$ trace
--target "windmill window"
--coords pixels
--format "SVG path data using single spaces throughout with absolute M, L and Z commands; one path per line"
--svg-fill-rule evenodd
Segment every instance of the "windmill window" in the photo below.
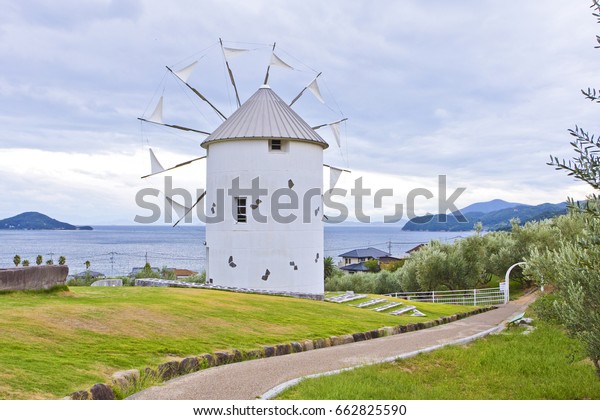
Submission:
M 247 198 L 245 197 L 235 197 L 234 202 L 235 207 L 236 211 L 236 221 L 240 223 L 246 223 L 247 221 Z
M 287 152 L 288 150 L 288 142 L 280 139 L 270 139 L 269 142 L 269 151 L 274 152 Z

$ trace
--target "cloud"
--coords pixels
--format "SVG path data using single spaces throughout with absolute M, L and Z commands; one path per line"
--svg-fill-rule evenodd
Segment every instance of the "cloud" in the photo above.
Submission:
M 496 198 L 523 202 L 562 201 L 568 195 L 580 196 L 588 190 L 545 165 L 549 154 L 571 157 L 568 129 L 578 124 L 593 132 L 599 131 L 596 108 L 581 97 L 579 89 L 596 84 L 598 52 L 593 48 L 597 26 L 586 5 L 550 0 L 543 7 L 525 2 L 482 0 L 475 9 L 471 2 L 418 1 L 340 2 L 204 1 L 175 1 L 168 4 L 150 1 L 60 0 L 47 5 L 27 0 L 6 5 L 0 18 L 0 53 L 6 60 L 0 80 L 0 125 L 0 167 L 3 191 L 12 191 L 0 207 L 7 216 L 28 205 L 54 209 L 58 216 L 80 217 L 83 222 L 129 223 L 137 179 L 147 163 L 144 146 L 160 148 L 163 158 L 174 163 L 204 154 L 198 145 L 204 137 L 140 124 L 136 118 L 151 111 L 160 95 L 165 94 L 165 118 L 169 122 L 211 131 L 221 122 L 214 112 L 170 76 L 164 65 L 178 69 L 200 57 L 199 68 L 189 81 L 228 115 L 236 108 L 232 89 L 224 68 L 218 40 L 221 36 L 227 45 L 253 51 L 230 61 L 243 101 L 262 83 L 272 44 L 276 40 L 278 54 L 298 70 L 272 69 L 269 82 L 281 97 L 290 101 L 321 70 L 320 85 L 327 102 L 325 107 L 306 94 L 293 108 L 314 125 L 349 116 L 343 130 L 343 147 L 339 150 L 329 132 L 321 132 L 332 146 L 325 154 L 326 162 L 350 168 L 379 182 L 401 186 L 429 185 L 444 173 L 452 184 L 467 187 L 463 199 L 474 201 Z M 199 182 L 193 175 L 181 175 L 185 182 Z M 53 194 L 60 194 L 60 204 L 52 204 Z

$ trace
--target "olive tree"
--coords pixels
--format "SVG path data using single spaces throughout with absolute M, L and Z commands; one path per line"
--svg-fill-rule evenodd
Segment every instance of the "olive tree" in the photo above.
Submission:
M 595 192 L 587 197 L 586 203 L 580 204 L 570 199 L 572 211 L 584 214 L 585 230 L 576 242 L 563 241 L 562 246 L 554 253 L 556 274 L 557 299 L 555 305 L 561 318 L 570 333 L 576 337 L 583 343 L 600 379 L 600 202 L 597 193 L 600 189 L 600 141 L 582 128 L 576 126 L 570 133 L 573 138 L 571 144 L 575 152 L 575 157 L 568 161 L 551 156 L 549 164 L 592 187 Z M 581 90 L 585 97 L 595 103 L 600 103 L 600 95 L 596 89 Z M 600 24 L 600 1 L 593 0 L 594 15 Z M 600 45 L 600 36 L 596 40 Z

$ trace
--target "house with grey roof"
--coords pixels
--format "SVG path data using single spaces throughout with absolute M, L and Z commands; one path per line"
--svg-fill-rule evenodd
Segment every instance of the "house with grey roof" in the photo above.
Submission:
M 340 269 L 350 273 L 363 272 L 368 272 L 369 270 L 364 263 L 369 260 L 379 260 L 383 258 L 391 258 L 390 253 L 371 247 L 366 248 L 356 249 L 339 255 L 342 260 L 340 263 Z

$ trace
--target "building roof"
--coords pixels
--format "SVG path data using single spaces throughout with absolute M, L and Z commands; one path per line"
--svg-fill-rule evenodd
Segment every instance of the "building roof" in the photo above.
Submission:
M 406 251 L 406 253 L 411 254 L 419 250 L 427 244 L 422 243 Z
M 358 262 L 360 263 L 351 264 L 346 266 L 340 267 L 340 270 L 349 271 L 355 271 L 366 272 L 371 271 L 366 267 L 364 262 Z
M 187 269 L 174 269 L 175 275 L 178 277 L 185 277 L 194 276 L 198 274 L 197 272 Z
M 145 267 L 134 267 L 130 273 L 128 274 L 130 275 L 134 275 L 139 273 L 143 271 Z M 151 271 L 155 273 L 160 273 L 160 268 L 156 267 L 151 267 Z
M 390 256 L 390 254 L 375 248 L 369 247 L 370 248 L 356 249 L 339 255 L 339 257 L 352 258 L 378 258 L 383 257 Z
M 95 271 L 90 270 L 86 270 L 86 271 L 81 272 L 73 275 L 74 278 L 84 278 L 88 276 L 91 278 L 103 277 L 106 276 L 102 273 Z
M 246 139 L 290 139 L 317 143 L 324 148 L 328 147 L 327 142 L 314 130 L 293 110 L 277 95 L 265 84 L 211 134 L 200 145 L 205 148 L 211 143 L 219 141 Z
M 383 256 L 385 257 L 380 257 L 379 259 L 381 263 L 385 263 L 387 264 L 402 260 L 402 258 L 400 258 L 389 256 Z

